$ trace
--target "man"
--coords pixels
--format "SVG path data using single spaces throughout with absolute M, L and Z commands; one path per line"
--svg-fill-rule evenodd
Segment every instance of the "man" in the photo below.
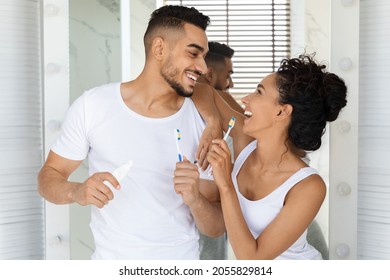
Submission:
M 204 57 L 208 50 L 206 31 L 210 19 L 195 9 L 181 6 L 164 6 L 152 13 L 144 38 L 146 62 L 142 73 L 134 80 L 124 83 L 107 84 L 87 91 L 72 104 L 62 128 L 61 136 L 54 144 L 38 177 L 39 192 L 46 199 L 56 204 L 77 203 L 81 205 L 92 205 L 91 226 L 96 248 L 92 259 L 199 259 L 198 229 L 205 235 L 216 236 L 223 234 L 224 226 L 216 187 L 211 180 L 199 179 L 198 167 L 194 164 L 197 146 L 205 124 L 190 98 L 198 77 L 207 71 Z M 69 175 L 88 157 L 90 178 L 81 183 L 68 181 Z M 119 183 L 111 172 L 130 160 L 134 163 L 130 171 Z M 214 123 L 211 117 L 203 116 L 208 122 L 208 128 Z M 184 160 L 177 163 L 179 154 L 183 154 Z M 201 178 L 209 179 L 206 172 Z M 178 128 L 181 134 L 174 134 Z
M 232 79 L 233 69 L 233 65 L 232 58 L 234 54 L 234 50 L 227 45 L 215 41 L 211 41 L 208 43 L 209 51 L 205 58 L 208 70 L 204 75 L 198 79 L 198 83 L 205 83 L 215 88 L 223 99 L 230 105 L 230 107 L 239 112 L 244 113 L 243 109 L 229 93 L 229 89 L 235 87 Z
M 239 112 L 244 113 L 243 109 L 227 91 L 234 86 L 234 84 L 231 76 L 233 73 L 233 65 L 232 58 L 234 54 L 234 50 L 225 44 L 214 41 L 210 41 L 208 44 L 209 51 L 206 56 L 205 59 L 207 66 L 207 73 L 198 78 L 198 88 L 201 88 L 200 82 L 206 84 L 216 89 L 219 95 L 234 109 Z M 227 242 L 226 234 L 219 237 L 211 237 L 201 234 L 200 237 L 200 259 L 227 259 Z M 226 140 L 232 148 L 232 139 L 230 137 Z

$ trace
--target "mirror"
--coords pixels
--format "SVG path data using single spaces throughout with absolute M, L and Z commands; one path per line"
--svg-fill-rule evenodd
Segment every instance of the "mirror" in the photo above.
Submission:
M 70 102 L 72 102 L 86 90 L 102 84 L 122 80 L 121 39 L 121 21 L 120 0 L 69 0 L 70 80 Z M 300 53 L 306 48 L 315 50 L 325 60 L 329 61 L 328 36 L 328 22 L 327 13 L 323 12 L 326 7 L 321 7 L 317 2 L 313 7 L 305 6 L 304 1 L 292 1 L 292 21 L 295 26 L 292 30 L 293 37 L 292 56 Z M 156 7 L 156 2 L 162 2 L 153 0 L 146 1 L 140 0 L 131 1 L 131 22 L 129 27 L 132 44 L 130 48 L 131 56 L 131 72 L 134 77 L 142 69 L 144 61 L 144 51 L 142 37 L 150 14 Z M 89 259 L 94 249 L 93 240 L 89 227 L 90 213 L 90 208 L 71 204 L 71 259 Z M 321 242 L 328 244 L 328 226 L 329 222 L 328 209 L 328 200 L 327 198 L 312 228 L 313 239 L 324 238 Z M 310 156 L 312 166 L 318 170 L 328 184 L 328 145 L 327 136 L 325 136 L 322 149 Z M 70 179 L 77 181 L 82 181 L 88 176 L 87 165 L 85 162 Z M 308 38 L 303 38 L 304 33 L 308 34 Z M 306 27 L 304 25 L 306 16 Z

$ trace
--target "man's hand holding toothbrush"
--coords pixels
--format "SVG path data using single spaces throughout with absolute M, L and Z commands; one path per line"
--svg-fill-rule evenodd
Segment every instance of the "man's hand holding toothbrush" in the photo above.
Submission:
M 174 174 L 174 188 L 176 193 L 182 196 L 183 201 L 186 205 L 190 207 L 197 202 L 200 196 L 199 187 L 199 173 L 197 165 L 192 163 L 184 156 L 182 161 L 176 162 L 176 168 Z
M 192 163 L 181 153 L 180 146 L 181 135 L 179 129 L 174 129 L 174 135 L 178 156 L 178 161 L 174 173 L 174 189 L 177 194 L 182 196 L 183 202 L 185 204 L 189 207 L 197 227 L 203 234 L 214 237 L 219 236 L 225 231 L 225 226 L 223 220 L 218 190 L 213 181 L 200 179 L 200 175 L 197 163 Z
M 180 147 L 181 136 L 180 129 L 175 128 L 173 132 L 178 156 L 178 160 L 174 173 L 174 186 L 175 192 L 181 195 L 185 204 L 190 207 L 195 202 L 199 199 L 199 175 L 198 167 L 195 163 L 191 163 L 182 153 Z
M 178 195 L 181 195 L 184 203 L 190 208 L 191 213 L 194 218 L 196 225 L 200 232 L 208 236 L 215 237 L 219 236 L 224 233 L 225 227 L 222 215 L 218 190 L 213 181 L 209 180 L 199 179 L 199 173 L 197 164 L 192 163 L 183 156 L 183 161 L 176 162 L 176 168 L 174 172 L 174 189 Z

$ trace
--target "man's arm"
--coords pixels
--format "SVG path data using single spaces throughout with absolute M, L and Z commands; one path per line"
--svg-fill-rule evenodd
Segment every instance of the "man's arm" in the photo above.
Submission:
M 195 221 L 198 228 L 202 233 L 211 237 L 217 237 L 222 235 L 226 230 L 223 216 L 218 188 L 214 182 L 210 180 L 200 179 L 199 184 L 199 191 L 206 201 L 205 202 L 201 201 L 197 204 L 193 205 L 190 209 Z
M 243 106 L 242 108 L 233 97 L 232 95 L 227 92 L 217 91 L 217 92 L 228 105 L 234 110 L 242 114 L 244 114 L 244 111 Z
M 221 209 L 218 189 L 213 181 L 199 179 L 199 174 L 198 167 L 187 160 L 182 161 L 184 162 L 177 162 L 176 169 L 174 175 L 174 186 L 176 193 L 181 195 L 185 204 L 189 207 L 195 221 L 197 228 L 204 234 L 213 237 L 221 236 L 225 231 L 225 227 Z
M 243 108 L 241 108 L 241 112 L 237 111 L 230 107 L 224 98 L 219 94 L 217 90 L 208 85 L 204 84 L 200 84 L 195 87 L 194 94 L 196 100 L 204 111 L 212 110 L 216 111 L 213 115 L 218 113 L 219 119 L 219 125 L 223 131 L 227 131 L 229 122 L 233 115 L 236 119 L 234 129 L 230 132 L 230 136 L 233 138 L 234 154 L 235 158 L 247 144 L 254 139 L 242 133 L 242 129 L 244 121 Z M 216 138 L 222 138 L 221 136 Z M 210 145 L 208 148 L 212 147 Z
M 109 181 L 114 186 L 118 186 L 119 184 L 115 177 L 111 173 L 107 172 L 97 173 L 88 178 L 85 182 L 81 183 L 68 181 L 69 176 L 78 168 L 82 161 L 70 160 L 62 157 L 51 151 L 50 151 L 46 161 L 39 173 L 38 178 L 38 190 L 42 197 L 51 202 L 57 204 L 67 204 L 76 202 L 81 205 L 87 205 L 91 204 L 101 208 L 113 198 L 113 194 L 110 188 L 102 182 Z
M 195 87 L 192 99 L 197 109 L 202 117 L 205 121 L 207 126 L 202 134 L 198 147 L 196 155 L 197 160 L 200 167 L 204 170 L 207 168 L 208 164 L 206 157 L 208 151 L 212 140 L 223 137 L 223 132 L 221 123 L 221 119 L 214 101 L 213 90 L 209 85 L 201 83 L 197 83 Z
M 191 98 L 202 117 L 208 123 L 215 125 L 220 125 L 220 117 L 216 106 L 214 101 L 213 88 L 207 84 L 201 83 L 197 83 L 195 86 L 192 97 Z

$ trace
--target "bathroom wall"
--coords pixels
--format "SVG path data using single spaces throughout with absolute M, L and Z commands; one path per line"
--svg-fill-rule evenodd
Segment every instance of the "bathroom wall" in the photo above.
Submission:
M 120 81 L 121 77 L 120 16 L 120 11 L 119 0 L 85 0 L 81 1 L 73 0 L 69 0 L 69 34 L 70 78 L 70 104 L 86 90 L 99 85 L 116 81 Z M 89 259 L 94 247 L 92 236 L 89 228 L 90 212 L 90 207 L 83 207 L 76 204 L 70 206 L 71 255 L 71 259 Z M 82 181 L 87 177 L 88 171 L 87 163 L 85 162 L 80 167 L 72 176 L 71 180 Z
M 324 0 L 320 1 L 305 1 L 305 13 L 304 17 L 305 21 L 304 25 L 305 43 L 305 47 L 304 51 L 309 54 L 316 53 L 315 58 L 319 61 L 330 67 L 330 19 L 331 21 L 330 10 L 331 0 Z M 317 151 L 309 154 L 311 166 L 317 169 L 324 180 L 328 188 L 328 194 L 315 220 L 319 223 L 326 240 L 328 242 L 329 228 L 329 127 L 327 127 L 326 131 L 322 138 L 322 147 Z
M 324 179 L 328 187 L 327 197 L 318 215 L 317 219 L 328 242 L 330 259 L 356 259 L 357 237 L 357 196 L 358 152 L 357 145 L 359 136 L 357 127 L 360 115 L 358 111 L 359 81 L 359 45 L 361 38 L 359 34 L 359 8 L 361 1 L 353 0 L 324 0 L 320 1 L 292 0 L 292 3 L 299 1 L 304 2 L 305 10 L 303 21 L 305 42 L 303 50 L 307 53 L 316 53 L 316 60 L 327 65 L 330 70 L 344 79 L 348 88 L 348 106 L 344 108 L 337 120 L 329 125 L 326 129 L 321 149 L 310 155 L 311 165 L 319 170 L 320 174 Z
M 69 0 L 69 32 L 70 78 L 70 104 L 86 90 L 102 84 L 132 79 L 141 72 L 144 62 L 143 34 L 151 12 L 156 8 L 155 1 L 130 0 L 129 10 L 131 17 L 128 28 L 125 32 L 130 32 L 131 36 L 130 54 L 131 68 L 127 77 L 123 78 L 122 73 L 121 32 L 121 0 Z M 71 259 L 89 259 L 94 248 L 93 238 L 89 228 L 90 214 L 90 207 L 86 207 L 72 204 L 70 208 L 70 243 Z M 88 169 L 87 162 L 84 162 L 76 172 L 70 178 L 75 181 L 84 181 L 88 175 Z
M 85 0 L 81 1 L 73 0 L 69 0 L 69 15 L 70 41 L 69 45 L 70 59 L 70 81 L 71 103 L 85 90 L 98 85 L 115 81 L 119 81 L 121 77 L 120 26 L 120 9 L 119 0 Z
M 303 53 L 311 54 L 315 52 L 315 58 L 329 66 L 330 58 L 330 38 L 329 34 L 330 30 L 330 0 L 317 1 L 291 0 L 291 56 L 295 57 Z M 323 141 L 321 148 L 317 151 L 309 154 L 310 161 L 310 165 L 318 170 L 329 187 L 329 138 L 328 129 L 322 139 Z M 329 196 L 328 194 L 316 218 L 317 223 L 318 223 L 327 242 L 329 233 Z

